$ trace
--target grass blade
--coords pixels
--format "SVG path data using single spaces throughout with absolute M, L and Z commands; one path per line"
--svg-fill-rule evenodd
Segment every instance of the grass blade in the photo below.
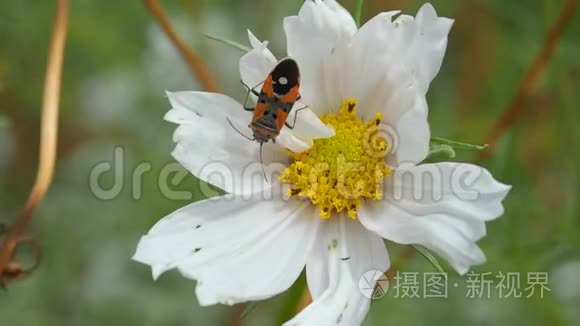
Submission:
M 439 273 L 444 274 L 445 274 L 444 270 L 443 269 L 438 261 L 436 257 L 435 257 L 425 248 L 419 245 L 413 245 L 413 246 L 417 251 L 418 252 L 432 264 Z
M 357 26 L 360 26 L 361 24 L 361 18 L 364 0 L 357 0 L 355 5 L 355 9 L 354 18 Z
M 250 48 L 238 42 L 231 40 L 226 39 L 221 37 L 209 34 L 203 34 L 203 35 L 208 38 L 212 40 L 217 41 L 224 44 L 239 50 L 243 52 L 249 52 Z
M 241 321 L 242 320 L 246 318 L 256 307 L 258 303 L 259 302 L 251 302 L 247 304 L 247 306 L 243 312 L 240 316 Z

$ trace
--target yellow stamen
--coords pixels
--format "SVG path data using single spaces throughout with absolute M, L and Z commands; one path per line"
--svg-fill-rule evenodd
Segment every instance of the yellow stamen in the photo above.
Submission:
M 372 120 L 365 122 L 356 116 L 356 99 L 347 99 L 341 106 L 338 114 L 328 114 L 321 117 L 321 121 L 334 127 L 335 136 L 324 139 L 315 139 L 312 148 L 307 151 L 300 153 L 288 152 L 294 162 L 280 175 L 280 181 L 292 185 L 288 192 L 288 196 L 295 196 L 309 200 L 320 208 L 320 214 L 322 218 L 330 218 L 333 212 L 339 212 L 346 211 L 349 217 L 356 218 L 357 210 L 364 198 L 379 200 L 382 196 L 381 182 L 384 177 L 391 175 L 392 171 L 384 162 L 388 147 L 386 139 L 380 135 L 379 126 L 383 118 L 378 112 Z

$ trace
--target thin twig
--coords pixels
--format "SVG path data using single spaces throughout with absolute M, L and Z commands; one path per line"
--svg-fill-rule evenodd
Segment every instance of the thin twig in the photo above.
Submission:
M 161 7 L 156 0 L 143 0 L 146 6 L 150 12 L 155 18 L 165 33 L 177 49 L 190 68 L 193 74 L 198 78 L 205 90 L 212 92 L 219 92 L 220 90 L 212 76 L 200 58 L 188 48 L 184 42 L 180 39 L 174 30 L 168 18 Z
M 485 139 L 485 143 L 489 145 L 489 150 L 485 152 L 479 153 L 481 158 L 489 156 L 494 150 L 500 138 L 518 119 L 524 110 L 526 100 L 533 91 L 535 85 L 539 78 L 545 70 L 553 55 L 556 46 L 572 17 L 577 4 L 577 0 L 567 0 L 563 7 L 558 19 L 550 29 L 546 37 L 542 48 L 528 69 L 513 98 L 508 106 L 493 127 Z
M 68 23 L 68 0 L 57 0 L 56 14 L 52 37 L 48 53 L 47 66 L 43 95 L 39 161 L 39 166 L 35 182 L 24 208 L 11 228 L 1 246 L 0 261 L 0 283 L 2 283 L 5 269 L 11 261 L 19 239 L 30 221 L 34 212 L 44 197 L 52 181 L 55 165 L 58 129 L 58 117 L 62 70 Z
M 31 266 L 26 267 L 21 263 L 12 258 L 5 267 L 2 273 L 3 280 L 2 278 L 0 285 L 3 286 L 7 283 L 15 281 L 26 277 L 36 269 L 40 265 L 42 255 L 40 246 L 37 241 L 37 240 L 30 236 L 18 236 L 14 241 L 15 247 L 22 246 L 28 244 L 31 248 L 33 252 L 33 255 L 35 258 Z M 16 256 L 13 252 L 12 257 Z

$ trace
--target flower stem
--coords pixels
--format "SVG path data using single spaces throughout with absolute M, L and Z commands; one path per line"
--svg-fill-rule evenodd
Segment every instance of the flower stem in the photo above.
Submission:
M 166 14 L 156 0 L 144 0 L 145 5 L 157 21 L 162 29 L 177 49 L 190 68 L 191 72 L 198 78 L 204 89 L 210 92 L 220 92 L 220 90 L 212 76 L 200 58 L 186 46 L 186 45 L 178 36 L 174 30 Z
M 355 6 L 355 11 L 354 16 L 357 27 L 361 25 L 361 19 L 363 6 L 364 0 L 357 0 Z
M 477 145 L 460 142 L 447 139 L 439 137 L 431 137 L 431 143 L 438 144 L 443 144 L 448 145 L 454 148 L 460 149 L 473 150 L 481 151 L 486 150 L 488 146 L 487 144 L 483 145 Z
M 0 252 L 0 284 L 4 280 L 5 272 L 13 257 L 15 249 L 21 239 L 21 235 L 30 221 L 34 212 L 44 197 L 50 185 L 53 178 L 56 156 L 58 129 L 58 118 L 63 64 L 68 24 L 68 0 L 57 0 L 56 15 L 53 32 L 48 54 L 47 67 L 43 95 L 40 142 L 39 163 L 36 179 L 30 194 L 24 207 L 14 224 L 10 229 L 5 239 L 0 245 L 2 252 Z

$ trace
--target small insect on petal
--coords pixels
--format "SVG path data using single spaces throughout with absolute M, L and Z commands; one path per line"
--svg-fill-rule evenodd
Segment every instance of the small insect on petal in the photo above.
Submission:
M 290 58 L 286 58 L 281 60 L 265 78 L 259 93 L 256 89 L 257 85 L 253 88 L 244 84 L 248 90 L 244 107 L 245 111 L 253 111 L 253 116 L 249 126 L 253 134 L 253 138 L 241 135 L 251 140 L 260 143 L 260 156 L 261 158 L 262 144 L 270 141 L 274 142 L 279 135 L 281 130 L 285 126 L 293 130 L 296 120 L 296 115 L 294 115 L 294 120 L 291 125 L 287 122 L 288 116 L 293 108 L 294 104 L 300 99 L 299 91 L 300 83 L 300 74 L 298 65 L 294 59 Z M 247 99 L 251 93 L 259 98 L 255 107 L 246 107 Z

